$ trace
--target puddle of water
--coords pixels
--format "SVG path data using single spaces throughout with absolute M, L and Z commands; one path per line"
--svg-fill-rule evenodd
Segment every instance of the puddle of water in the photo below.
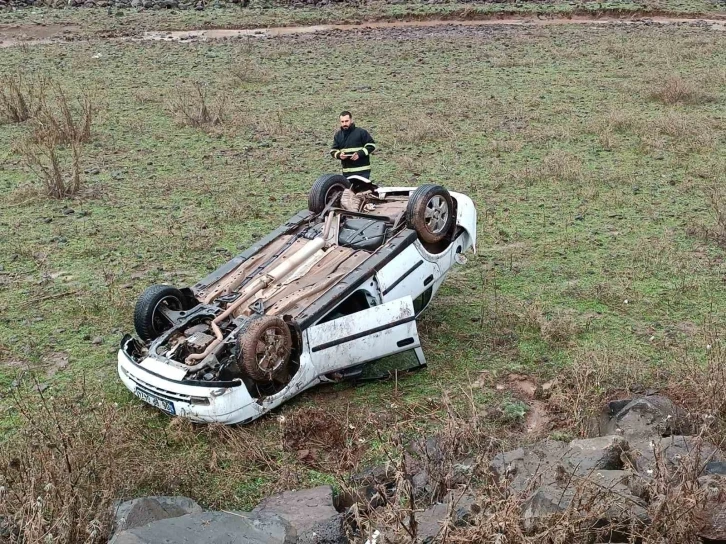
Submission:
M 22 25 L 17 24 L 13 25 L 0 25 L 0 48 L 18 46 L 23 44 L 36 45 L 53 43 L 56 40 L 61 39 L 65 35 L 71 34 L 79 29 L 79 25 L 67 24 L 40 24 Z

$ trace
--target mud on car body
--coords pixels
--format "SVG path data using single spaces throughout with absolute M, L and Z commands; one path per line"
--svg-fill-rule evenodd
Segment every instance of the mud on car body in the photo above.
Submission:
M 304 390 L 320 383 L 359 377 L 365 364 L 389 355 L 411 350 L 420 366 L 426 365 L 415 320 L 437 291 L 454 264 L 464 262 L 463 253 L 475 245 L 476 211 L 471 198 L 434 184 L 413 188 L 380 188 L 372 192 L 352 194 L 347 179 L 338 174 L 321 175 L 310 191 L 307 210 L 297 213 L 283 225 L 191 287 L 180 289 L 167 285 L 152 285 L 139 297 L 133 317 L 137 338 L 126 334 L 118 354 L 118 372 L 125 386 L 142 400 L 166 412 L 200 422 L 245 423 L 255 419 Z

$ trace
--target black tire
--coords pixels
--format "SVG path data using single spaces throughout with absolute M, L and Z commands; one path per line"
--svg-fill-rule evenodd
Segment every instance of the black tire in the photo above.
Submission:
M 308 210 L 314 213 L 321 213 L 331 201 L 333 206 L 338 206 L 343 190 L 350 188 L 350 181 L 341 174 L 324 174 L 317 179 L 310 190 L 308 200 Z
M 434 244 L 446 239 L 451 233 L 455 225 L 455 221 L 453 200 L 448 191 L 443 186 L 432 184 L 427 184 L 421 186 L 414 191 L 409 200 L 406 211 L 406 218 L 408 226 L 416 231 L 420 239 L 424 242 Z
M 180 290 L 170 285 L 153 285 L 146 289 L 139 298 L 136 304 L 134 314 L 134 324 L 136 332 L 141 339 L 148 342 L 160 336 L 164 331 L 169 329 L 172 325 L 159 311 L 159 307 L 162 303 L 175 311 L 180 311 L 184 309 L 184 297 Z
M 249 322 L 237 338 L 238 348 L 238 365 L 246 376 L 257 382 L 269 382 L 285 378 L 288 374 L 290 360 L 292 349 L 292 337 L 289 327 L 280 316 L 261 316 L 261 317 Z

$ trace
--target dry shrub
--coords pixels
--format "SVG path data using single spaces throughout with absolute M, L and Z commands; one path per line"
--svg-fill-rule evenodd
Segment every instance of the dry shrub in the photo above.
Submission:
M 90 95 L 83 92 L 74 104 L 63 89 L 58 83 L 50 83 L 51 93 L 43 96 L 39 110 L 33 119 L 31 129 L 33 139 L 37 142 L 43 142 L 54 145 L 77 144 L 88 142 L 91 136 L 91 127 L 96 108 Z
M 607 150 L 611 150 L 615 147 L 616 141 L 616 134 L 625 132 L 631 129 L 637 124 L 632 114 L 620 110 L 612 109 L 607 113 L 594 119 L 588 126 L 588 131 L 598 136 L 598 141 L 603 148 Z
M 19 123 L 27 121 L 36 115 L 41 106 L 47 82 L 44 78 L 25 79 L 21 72 L 5 78 L 0 85 L 0 120 L 7 123 Z
M 0 518 L 6 521 L 10 535 L 8 542 L 51 542 L 96 543 L 106 542 L 110 523 L 110 502 L 123 491 L 123 482 L 134 470 L 126 446 L 134 438 L 125 435 L 123 427 L 118 424 L 118 410 L 111 406 L 89 402 L 87 398 L 62 400 L 49 398 L 40 393 L 38 398 L 17 398 L 17 407 L 25 426 L 0 448 L 0 463 L 5 467 L 0 475 L 4 494 L 0 506 Z
M 169 102 L 167 107 L 176 117 L 179 124 L 197 128 L 215 126 L 223 124 L 227 117 L 227 95 L 223 92 L 214 97 L 210 97 L 206 83 L 200 82 L 195 82 L 189 87 L 182 87 L 177 89 L 176 94 Z
M 21 154 L 24 163 L 32 171 L 43 186 L 47 194 L 54 198 L 63 198 L 71 196 L 77 193 L 81 186 L 81 166 L 80 161 L 82 149 L 80 142 L 71 142 L 70 147 L 70 160 L 64 160 L 60 149 L 53 139 L 42 139 L 38 141 L 27 138 L 17 144 L 16 151 Z
M 505 299 L 494 303 L 488 302 L 490 321 L 486 325 L 483 321 L 481 325 L 490 327 L 497 338 L 502 339 L 502 333 L 511 335 L 511 333 L 538 332 L 543 340 L 549 344 L 555 346 L 567 344 L 581 331 L 581 327 L 574 318 L 575 312 L 568 310 L 557 309 L 553 311 L 546 311 L 540 301 L 524 302 L 512 299 Z
M 716 137 L 712 130 L 708 120 L 700 117 L 672 111 L 643 123 L 638 129 L 640 136 L 645 139 L 660 136 L 668 136 L 684 150 L 694 152 L 712 149 L 716 142 Z
M 560 181 L 573 182 L 581 180 L 583 176 L 583 171 L 582 162 L 575 154 L 559 149 L 555 149 L 544 158 L 542 168 L 543 176 L 554 181 Z
M 360 439 L 365 426 L 353 421 L 348 413 L 344 415 L 321 408 L 307 408 L 284 416 L 281 420 L 282 445 L 284 451 L 295 454 L 299 462 L 307 466 L 318 468 L 324 468 L 330 472 L 343 473 L 355 467 L 361 458 L 363 450 L 363 443 Z
M 565 344 L 572 340 L 579 332 L 579 327 L 573 317 L 573 312 L 558 311 L 550 316 L 544 316 L 539 320 L 540 332 L 542 338 L 547 342 L 551 344 Z
M 650 524 L 638 535 L 644 544 L 659 544 L 664 541 L 688 544 L 697 544 L 703 542 L 699 535 L 703 522 L 702 516 L 707 506 L 707 489 L 699 485 L 699 478 L 703 473 L 704 465 L 712 460 L 704 455 L 702 449 L 703 444 L 700 435 L 696 440 L 696 447 L 678 461 L 675 466 L 667 461 L 667 456 L 661 445 L 654 441 L 654 456 L 655 460 L 652 477 L 646 482 L 642 494 L 649 501 L 647 511 Z
M 445 413 L 436 420 L 439 430 L 434 439 L 422 438 L 419 433 L 413 442 L 407 443 L 405 436 L 406 423 L 397 423 L 390 434 L 390 438 L 384 437 L 379 433 L 378 437 L 387 460 L 386 465 L 387 482 L 377 482 L 375 494 L 366 501 L 358 502 L 352 506 L 350 512 L 355 542 L 366 542 L 377 530 L 385 535 L 385 542 L 415 542 L 417 534 L 416 514 L 434 503 L 441 501 L 448 502 L 453 508 L 461 494 L 450 494 L 449 490 L 456 487 L 469 485 L 494 444 L 483 425 L 484 418 L 479 414 L 476 404 L 469 393 L 465 393 L 466 403 L 458 408 L 445 393 L 442 402 Z M 431 492 L 427 493 L 417 489 L 412 480 L 413 476 L 424 471 L 428 476 Z M 358 483 L 350 487 L 343 486 L 344 494 L 354 497 L 361 497 Z M 457 465 L 464 456 L 473 459 L 471 466 L 463 472 Z
M 599 417 L 602 412 L 603 402 L 613 395 L 620 397 L 629 395 L 631 390 L 642 390 L 644 384 L 662 383 L 657 369 L 649 365 L 639 355 L 614 347 L 595 350 L 580 350 L 574 354 L 572 364 L 565 368 L 558 377 L 558 384 L 554 389 L 548 405 L 551 410 L 562 414 L 563 418 L 570 423 L 570 428 L 575 435 L 583 437 L 599 435 Z
M 726 249 L 726 189 L 721 185 L 714 184 L 705 189 L 707 200 L 710 206 L 710 211 L 714 219 L 714 225 L 711 227 L 704 227 L 704 231 L 706 238 L 715 242 L 721 247 Z
M 274 75 L 268 70 L 259 64 L 255 59 L 249 58 L 243 58 L 230 68 L 230 72 L 235 79 L 240 83 L 244 84 L 249 83 L 268 83 L 274 80 Z
M 81 168 L 82 144 L 90 139 L 93 116 L 96 108 L 90 95 L 83 93 L 75 105 L 58 83 L 46 82 L 36 98 L 37 107 L 31 120 L 30 135 L 20 140 L 15 147 L 15 151 L 20 154 L 26 166 L 34 173 L 45 189 L 48 195 L 54 198 L 64 198 L 76 194 L 81 186 Z M 46 86 L 50 88 L 50 92 L 46 92 Z
M 706 363 L 685 353 L 678 367 L 679 372 L 670 377 L 668 390 L 671 397 L 676 398 L 688 408 L 692 414 L 696 414 L 707 438 L 717 444 L 723 444 L 726 440 L 726 385 L 726 346 L 723 339 L 719 338 L 719 329 L 715 327 L 705 334 L 706 348 Z
M 674 75 L 667 78 L 652 89 L 650 93 L 651 99 L 670 105 L 679 103 L 684 104 L 702 104 L 714 101 L 713 96 L 702 91 L 696 83 L 686 80 L 679 76 Z
M 523 142 L 516 140 L 492 140 L 489 144 L 489 151 L 498 156 L 503 153 L 516 153 L 520 151 L 523 147 Z

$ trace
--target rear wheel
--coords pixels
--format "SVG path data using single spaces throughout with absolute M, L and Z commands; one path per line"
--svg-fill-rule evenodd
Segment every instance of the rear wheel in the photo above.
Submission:
M 290 358 L 292 350 L 292 336 L 287 324 L 278 316 L 263 316 L 250 322 L 238 338 L 238 363 L 244 373 L 253 380 L 259 382 L 282 381 L 288 374 Z
M 350 188 L 350 181 L 341 174 L 326 174 L 319 177 L 313 185 L 309 193 L 308 204 L 308 209 L 314 213 L 320 213 L 329 205 L 338 207 L 344 190 Z
M 455 225 L 453 200 L 447 189 L 439 185 L 427 184 L 419 187 L 410 197 L 406 211 L 406 217 L 408 226 L 416 231 L 420 239 L 424 242 L 434 244 L 446 239 L 451 233 Z
M 152 341 L 174 325 L 161 311 L 166 308 L 173 311 L 182 311 L 184 298 L 180 290 L 170 285 L 153 285 L 146 289 L 139 298 L 136 304 L 134 314 L 134 326 L 139 337 L 145 341 Z

